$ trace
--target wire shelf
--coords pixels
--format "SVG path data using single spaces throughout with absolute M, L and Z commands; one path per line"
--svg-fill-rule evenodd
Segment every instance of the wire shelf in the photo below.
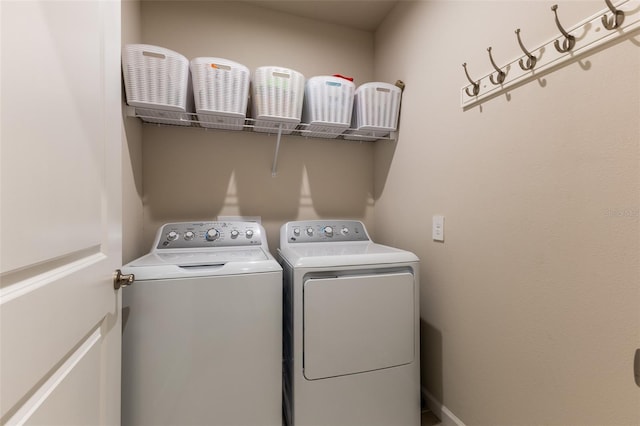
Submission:
M 374 142 L 380 140 L 384 140 L 395 141 L 398 133 L 394 131 L 385 133 L 354 129 L 347 129 L 341 134 L 336 137 L 335 134 L 317 129 L 309 130 L 311 124 L 303 123 L 299 123 L 289 136 L 295 136 L 307 138 L 316 138 L 324 140 L 337 140 L 368 142 Z M 233 131 L 235 130 L 213 129 L 207 126 L 207 122 L 198 119 L 198 114 L 194 113 L 181 113 L 181 115 L 189 117 L 189 119 L 182 118 L 173 120 L 164 118 L 162 123 L 147 122 L 146 120 L 157 120 L 158 116 L 146 115 L 139 113 L 136 107 L 127 106 L 127 116 L 140 118 L 144 123 L 159 126 L 172 126 L 201 128 L 208 131 Z M 254 132 L 255 124 L 256 120 L 251 118 L 245 118 L 242 127 L 242 131 Z M 268 134 L 277 134 L 275 127 L 273 133 L 265 133 Z M 331 138 L 320 136 L 325 134 Z M 153 110 L 150 108 L 145 108 L 145 110 Z M 175 124 L 170 122 L 175 120 Z
M 136 107 L 126 106 L 126 115 L 129 117 L 137 117 L 147 124 L 159 126 L 172 126 L 184 128 L 199 128 L 208 131 L 232 131 L 236 132 L 241 131 L 254 132 L 256 120 L 251 118 L 245 118 L 242 126 L 242 130 L 233 130 L 221 128 L 211 128 L 210 123 L 198 119 L 198 114 L 194 113 L 180 112 L 180 119 L 166 117 L 167 110 L 159 110 L 155 111 L 149 108 L 144 108 L 144 111 L 151 111 L 157 115 L 144 115 L 139 112 Z M 317 138 L 321 140 L 343 140 L 346 142 L 374 142 L 378 140 L 382 140 L 395 141 L 398 133 L 394 131 L 384 133 L 377 131 L 351 129 L 347 129 L 341 134 L 336 137 L 334 133 L 320 130 L 316 128 L 309 130 L 310 124 L 303 123 L 296 125 L 296 129 L 286 135 L 306 138 Z M 272 133 L 268 133 L 263 130 L 259 133 L 277 135 L 276 145 L 271 172 L 272 177 L 277 176 L 277 165 L 283 126 L 279 125 Z M 163 117 L 161 123 L 157 122 L 159 116 Z M 324 133 L 329 137 L 322 137 Z

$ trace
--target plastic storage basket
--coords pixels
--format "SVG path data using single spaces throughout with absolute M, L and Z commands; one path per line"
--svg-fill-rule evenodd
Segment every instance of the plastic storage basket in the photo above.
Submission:
M 281 126 L 282 134 L 290 134 L 296 127 L 300 123 L 303 103 L 305 78 L 301 73 L 290 69 L 271 66 L 257 68 L 254 73 L 252 84 L 252 115 L 255 120 L 254 131 L 276 133 Z
M 329 138 L 336 138 L 349 127 L 351 120 L 353 105 L 355 86 L 353 82 L 342 78 L 330 76 L 317 76 L 311 78 L 306 82 L 303 106 L 302 121 L 307 124 L 305 136 Z
M 388 136 L 390 132 L 396 131 L 401 99 L 401 89 L 394 85 L 381 82 L 366 83 L 358 87 L 355 92 L 351 129 L 346 132 L 345 139 L 366 140 L 374 140 L 375 138 Z
M 196 112 L 197 112 L 201 127 L 235 130 L 242 130 L 245 120 L 248 100 L 250 73 L 246 66 L 226 59 L 210 57 L 193 58 L 190 63 Z
M 165 48 L 151 45 L 139 44 L 130 44 L 123 47 L 122 58 L 122 64 L 127 104 L 136 108 L 136 113 L 145 121 L 166 124 L 191 125 L 189 112 L 193 111 L 193 97 L 190 89 L 189 62 L 183 55 Z

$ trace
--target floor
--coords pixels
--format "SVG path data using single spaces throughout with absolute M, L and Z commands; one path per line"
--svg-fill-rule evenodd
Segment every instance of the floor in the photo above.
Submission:
M 437 426 L 441 425 L 441 421 L 430 411 L 424 411 L 421 415 L 421 426 Z

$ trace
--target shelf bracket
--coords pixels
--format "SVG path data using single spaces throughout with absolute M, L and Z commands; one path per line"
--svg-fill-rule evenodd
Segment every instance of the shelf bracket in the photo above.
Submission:
M 280 146 L 282 131 L 282 123 L 278 124 L 278 129 L 276 146 L 274 156 L 271 173 L 272 177 L 276 177 L 277 173 L 277 164 Z

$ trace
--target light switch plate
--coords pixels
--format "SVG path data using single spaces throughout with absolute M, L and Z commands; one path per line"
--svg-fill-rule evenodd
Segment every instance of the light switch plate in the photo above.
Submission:
M 433 216 L 432 237 L 433 240 L 436 241 L 444 242 L 444 216 L 440 215 Z

